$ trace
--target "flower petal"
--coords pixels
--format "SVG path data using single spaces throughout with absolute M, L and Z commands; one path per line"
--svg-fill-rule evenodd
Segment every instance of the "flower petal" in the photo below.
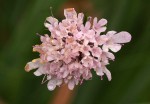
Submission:
M 112 53 L 108 52 L 105 53 L 108 58 L 112 60 L 116 59 L 115 58 L 115 57 Z
M 98 29 L 99 34 L 100 33 L 105 31 L 106 29 L 106 27 L 102 27 Z
M 25 71 L 29 72 L 30 70 L 35 69 L 39 67 L 41 63 L 40 64 L 40 59 L 39 58 L 37 59 L 32 60 L 32 62 L 28 62 L 25 67 Z
M 73 90 L 75 84 L 74 80 L 70 80 L 68 83 L 68 88 L 71 90 Z
M 110 71 L 105 67 L 103 71 L 106 75 L 109 81 L 111 81 L 112 78 L 111 75 Z
M 115 31 L 108 31 L 106 35 L 106 36 L 110 37 L 115 36 L 113 35 L 117 32 Z
M 96 57 L 100 57 L 100 56 L 102 53 L 102 51 L 100 47 L 95 47 L 93 48 L 92 49 L 92 55 Z
M 59 87 L 62 83 L 62 79 L 57 79 L 57 83 L 56 83 Z
M 85 27 L 88 31 L 90 29 L 91 25 L 91 24 L 88 20 L 85 25 Z
M 109 49 L 114 52 L 118 52 L 121 48 L 121 45 L 119 44 L 112 44 L 114 45 L 109 45 Z
M 107 24 L 107 20 L 106 19 L 103 19 L 99 20 L 98 24 L 101 26 L 103 26 Z
M 131 41 L 131 37 L 130 33 L 126 32 L 122 31 L 124 32 L 120 32 L 114 35 L 112 38 L 115 43 L 126 43 Z
M 41 76 L 43 74 L 38 70 L 37 69 L 34 73 L 35 76 Z
M 51 79 L 48 83 L 47 86 L 50 91 L 54 90 L 56 87 L 56 80 L 55 79 Z
M 93 20 L 93 26 L 97 24 L 97 18 L 96 16 Z
M 77 14 L 74 8 L 66 8 L 68 9 L 64 9 L 64 14 L 67 20 L 68 19 L 76 19 L 77 18 Z
M 64 78 L 66 78 L 68 76 L 69 72 L 66 70 L 65 72 L 64 70 L 63 77 Z
M 51 24 L 54 25 L 56 23 L 58 23 L 58 20 L 55 18 L 51 16 L 49 17 L 47 17 L 46 20 L 47 21 Z M 47 25 L 46 23 L 45 26 Z
M 104 74 L 102 70 L 102 68 L 97 68 L 96 70 L 96 74 L 99 76 L 103 76 Z
M 108 52 L 109 50 L 109 46 L 104 44 L 102 47 L 103 51 L 104 51 Z

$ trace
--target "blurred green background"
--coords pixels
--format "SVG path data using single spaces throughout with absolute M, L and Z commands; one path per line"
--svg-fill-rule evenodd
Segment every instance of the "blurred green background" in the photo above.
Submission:
M 0 0 L 0 104 L 50 104 L 50 103 L 55 95 L 55 91 L 50 92 L 47 88 L 46 84 L 42 85 L 40 84 L 43 77 L 35 77 L 32 72 L 28 73 L 24 72 L 24 67 L 26 63 L 34 58 L 38 57 L 38 53 L 32 53 L 32 46 L 40 42 L 39 37 L 35 35 L 37 32 L 41 34 L 47 32 L 43 25 L 45 18 L 51 15 L 49 7 L 53 6 L 53 15 L 60 19 L 64 18 L 63 15 L 63 9 L 66 7 L 73 7 L 79 12 L 83 12 L 87 14 L 85 15 L 97 16 L 100 18 L 106 18 L 108 21 L 108 30 L 122 31 L 122 30 L 130 32 L 132 35 L 132 41 L 124 46 L 121 51 L 115 54 L 116 58 L 115 62 L 111 62 L 111 63 L 108 67 L 112 74 L 113 79 L 109 83 L 106 76 L 102 82 L 95 74 L 92 80 L 86 82 L 77 88 L 73 97 L 71 104 L 150 104 L 150 0 Z

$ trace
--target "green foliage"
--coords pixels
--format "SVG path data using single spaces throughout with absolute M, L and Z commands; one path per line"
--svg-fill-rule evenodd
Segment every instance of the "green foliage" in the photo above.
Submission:
M 149 13 L 150 7 L 150 1 L 146 0 L 90 0 L 93 6 L 95 11 L 100 14 L 99 18 L 102 17 L 108 19 L 108 30 L 115 30 L 119 31 L 124 30 L 130 32 L 132 35 L 132 41 L 124 46 L 120 52 L 116 54 L 116 58 L 115 62 L 111 62 L 108 68 L 111 70 L 113 78 L 111 82 L 108 82 L 106 76 L 102 82 L 95 74 L 92 80 L 84 83 L 77 89 L 75 97 L 72 103 L 75 104 L 150 104 L 150 95 L 149 91 L 150 87 L 150 55 L 149 57 L 150 49 L 150 17 Z M 38 54 L 31 52 L 32 46 L 39 42 L 39 37 L 35 35 L 37 32 L 42 33 L 46 33 L 43 24 L 46 17 L 50 15 L 50 11 L 49 7 L 52 6 L 54 15 L 58 10 L 67 0 L 18 0 L 8 1 L 2 0 L 0 3 L 1 8 L 0 11 L 0 37 L 0 59 L 0 103 L 2 99 L 2 101 L 9 104 L 47 104 L 51 99 L 54 92 L 48 91 L 46 85 L 40 85 L 42 77 L 36 77 L 31 73 L 26 73 L 24 70 L 24 65 L 29 61 L 38 56 Z

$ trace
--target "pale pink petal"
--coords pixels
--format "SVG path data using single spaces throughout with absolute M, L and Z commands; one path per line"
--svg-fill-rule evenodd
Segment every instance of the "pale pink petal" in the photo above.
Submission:
M 93 20 L 93 26 L 97 24 L 97 18 L 96 16 Z
M 131 41 L 131 37 L 130 33 L 126 32 L 122 31 L 124 32 L 120 32 L 114 35 L 112 38 L 115 43 L 126 43 Z
M 64 57 L 63 60 L 66 64 L 70 63 L 71 61 L 71 57 L 66 58 L 68 57 Z
M 54 56 L 53 55 L 49 55 L 47 58 L 47 61 L 53 61 L 54 60 Z
M 105 67 L 104 70 L 103 70 L 107 77 L 110 82 L 112 78 L 111 75 L 110 71 Z
M 96 42 L 99 44 L 97 45 L 102 45 L 107 42 L 105 41 L 108 41 L 108 36 L 104 35 L 100 35 L 96 37 Z
M 91 24 L 88 20 L 85 25 L 85 27 L 88 31 L 89 28 L 90 30 Z
M 47 86 L 50 91 L 54 90 L 56 87 L 56 80 L 55 79 L 51 79 L 48 83 Z
M 69 73 L 67 70 L 65 72 L 64 70 L 63 77 L 63 78 L 67 77 Z
M 100 68 L 101 66 L 101 62 L 98 60 L 94 59 L 93 62 L 93 67 L 96 68 Z
M 79 39 L 81 38 L 83 33 L 81 32 L 77 32 L 79 33 L 75 34 L 75 36 L 78 40 Z
M 84 13 L 83 15 L 83 13 L 79 13 L 78 16 L 77 25 L 79 26 L 83 24 Z
M 41 64 L 40 61 L 42 60 L 38 59 L 34 59 L 34 60 L 31 61 L 33 62 L 28 62 L 25 67 L 25 70 L 28 72 L 33 69 L 34 69 L 38 68 Z
M 49 80 L 53 77 L 51 75 L 47 75 L 47 80 Z
M 47 28 L 52 28 L 48 30 L 50 30 L 53 28 L 51 27 L 52 25 L 48 23 L 44 23 L 44 26 Z
M 46 20 L 47 21 L 51 24 L 54 25 L 54 24 L 59 22 L 58 21 L 56 18 L 49 16 L 51 17 L 47 17 Z
M 118 52 L 121 48 L 121 45 L 119 44 L 114 44 L 109 46 L 110 50 L 114 52 Z
M 62 79 L 57 79 L 56 85 L 60 86 L 62 83 Z
M 100 47 L 96 47 L 92 48 L 92 55 L 96 57 L 100 57 L 101 53 L 102 55 L 102 49 L 101 51 Z
M 89 46 L 84 46 L 79 50 L 87 56 L 91 55 L 90 54 L 89 51 L 91 50 Z
M 109 51 L 109 46 L 104 44 L 102 47 L 103 50 L 107 52 Z
M 68 83 L 68 88 L 71 90 L 73 90 L 75 84 L 74 80 L 70 80 Z
M 105 42 L 109 40 L 109 37 L 106 35 L 100 35 L 101 42 L 102 41 L 104 41 Z
M 108 65 L 109 61 L 106 55 L 106 52 L 102 52 L 101 58 L 102 62 L 102 63 L 100 64 L 107 63 Z
M 115 57 L 112 53 L 108 52 L 105 53 L 108 58 L 112 60 L 116 59 L 115 58 Z
M 93 58 L 89 56 L 85 56 L 81 61 L 85 67 L 90 67 L 90 69 L 93 65 Z
M 92 30 L 89 30 L 85 35 L 86 37 L 90 39 L 94 38 L 95 34 L 96 33 Z
M 100 32 L 100 33 L 105 31 L 106 29 L 106 27 L 102 27 L 100 28 L 96 31 Z
M 34 73 L 35 76 L 40 76 L 44 73 L 42 73 L 38 70 L 37 69 Z
M 116 31 L 108 31 L 106 35 L 106 36 L 111 37 L 115 35 L 116 33 Z
M 98 24 L 102 26 L 106 25 L 107 24 L 107 20 L 106 19 L 103 19 L 99 20 Z
M 77 14 L 74 8 L 66 8 L 68 9 L 64 9 L 64 14 L 67 20 L 68 19 L 76 19 L 77 18 Z
M 96 74 L 99 76 L 103 76 L 104 74 L 102 68 L 97 68 L 96 70 Z
M 78 15 L 78 19 L 81 20 L 83 20 L 84 16 L 84 14 L 83 13 L 79 13 Z
M 40 38 L 41 42 L 45 43 L 49 42 L 48 43 L 52 40 L 51 39 L 48 34 L 43 35 L 45 36 L 40 36 Z

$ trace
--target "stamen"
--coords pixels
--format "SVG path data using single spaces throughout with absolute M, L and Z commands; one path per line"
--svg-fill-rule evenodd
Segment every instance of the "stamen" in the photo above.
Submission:
M 52 17 L 54 17 L 52 10 L 52 7 L 50 7 L 50 9 Z
M 45 81 L 45 76 L 46 78 L 47 74 L 45 74 L 42 80 L 41 84 L 43 84 L 49 80 L 46 79 Z
M 38 33 L 35 34 L 38 36 L 43 36 Z

